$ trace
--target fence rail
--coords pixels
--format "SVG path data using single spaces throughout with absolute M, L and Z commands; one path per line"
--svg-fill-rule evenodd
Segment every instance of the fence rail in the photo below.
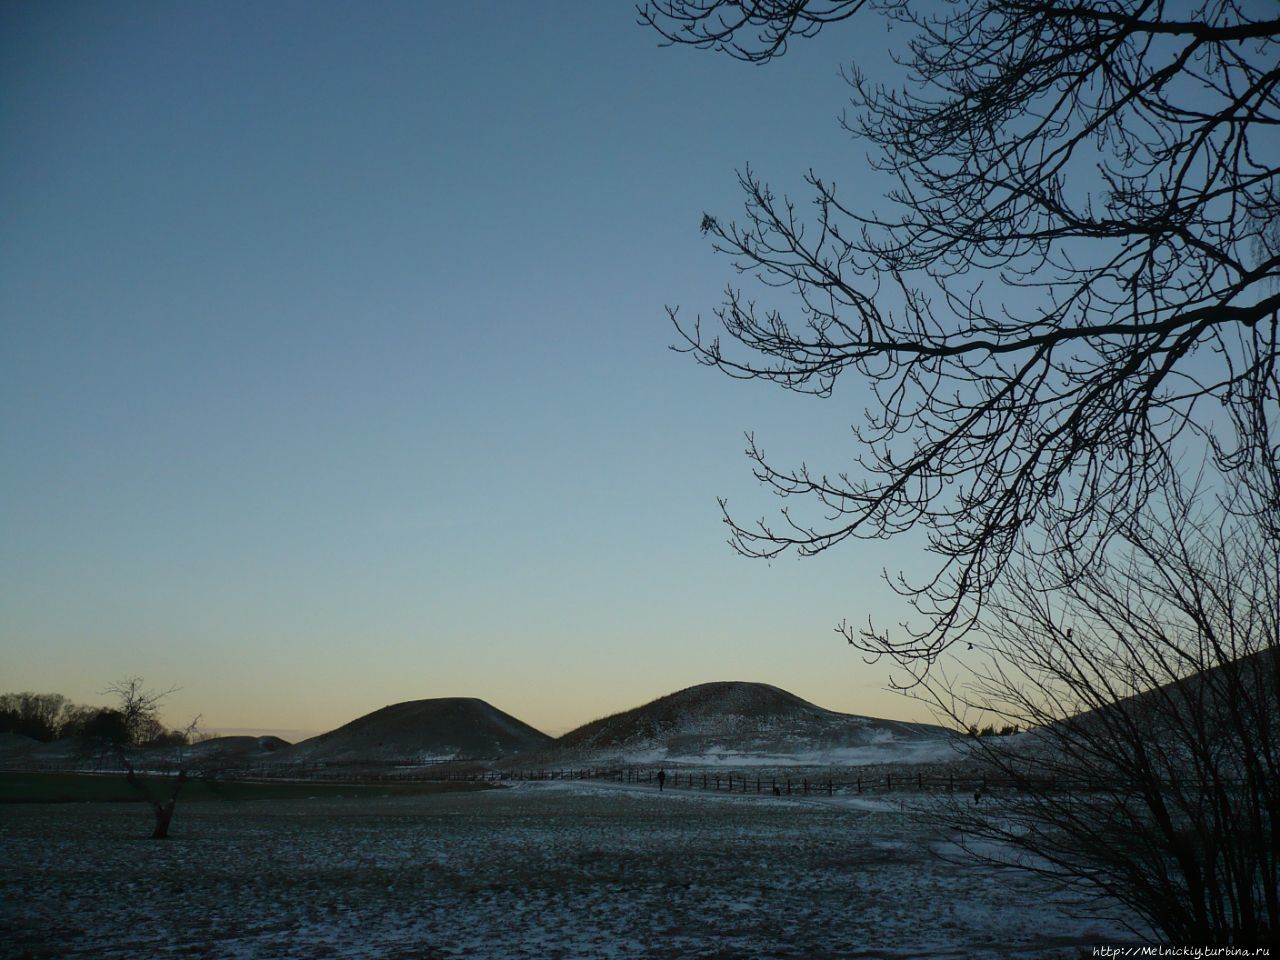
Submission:
M 650 769 L 624 769 L 616 772 L 613 778 L 624 783 L 639 783 L 677 790 L 694 790 L 727 793 L 793 796 L 907 792 L 971 792 L 1048 790 L 1097 791 L 1104 788 L 1102 782 L 1054 780 L 1039 778 L 1003 778 L 974 775 L 933 775 L 896 773 L 862 774 L 849 769 L 845 778 L 821 777 L 812 778 L 746 775 L 734 772 L 676 771 L 666 773 L 663 784 L 658 783 L 658 771 Z
M 406 760 L 356 764 L 270 765 L 201 764 L 198 760 L 139 763 L 136 770 L 156 774 L 172 774 L 187 768 L 189 775 L 215 780 L 357 783 L 469 782 L 488 783 L 587 780 L 646 786 L 655 789 L 749 795 L 804 796 L 882 794 L 900 792 L 976 793 L 1050 791 L 1094 793 L 1122 788 L 1103 779 L 1079 778 L 1011 777 L 893 772 L 873 774 L 848 767 L 842 777 L 799 777 L 751 775 L 734 771 L 694 771 L 625 766 L 547 769 L 496 769 L 474 765 L 491 761 L 486 758 L 421 762 Z M 114 762 L 82 762 L 60 761 L 0 767 L 0 772 L 55 772 L 122 776 L 127 768 Z

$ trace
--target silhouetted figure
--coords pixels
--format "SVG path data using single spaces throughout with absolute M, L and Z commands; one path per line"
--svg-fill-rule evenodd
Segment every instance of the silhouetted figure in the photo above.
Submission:
M 781 792 L 779 787 L 775 783 L 772 788 L 772 792 L 774 796 L 781 796 Z
M 664 788 L 666 777 L 665 770 L 659 770 L 657 777 L 660 792 L 662 792 Z
M 973 797 L 973 801 L 975 805 L 979 804 L 983 796 L 983 790 L 980 786 L 975 792 Z

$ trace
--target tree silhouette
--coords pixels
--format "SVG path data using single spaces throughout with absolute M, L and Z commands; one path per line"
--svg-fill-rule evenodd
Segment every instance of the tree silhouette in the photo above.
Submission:
M 58 736 L 72 707 L 66 697 L 57 693 L 43 694 L 23 692 L 0 694 L 0 732 L 15 733 L 41 741 L 49 741 Z
M 159 706 L 170 694 L 176 691 L 176 686 L 160 691 L 146 689 L 142 677 L 130 676 L 109 684 L 104 692 L 116 697 L 125 733 L 125 743 L 132 745 L 142 744 L 151 741 L 165 731 L 159 717 Z
M 127 773 L 126 782 L 140 797 L 151 805 L 155 820 L 152 839 L 167 839 L 178 796 L 189 778 L 183 760 L 183 748 L 195 739 L 200 717 L 196 717 L 182 730 L 166 731 L 159 719 L 159 705 L 176 687 L 161 691 L 147 689 L 141 677 L 129 676 L 108 686 L 107 691 L 117 696 L 119 724 L 125 737 L 115 745 L 120 761 Z M 163 765 L 177 764 L 177 777 L 145 778 L 139 775 L 124 749 L 126 745 L 136 746 L 141 743 L 174 748 L 176 757 Z
M 1207 470 L 1197 490 L 1174 480 L 1122 526 L 1087 567 L 1078 567 L 1064 542 L 1056 553 L 1019 555 L 985 609 L 972 652 L 942 657 L 912 690 L 959 724 L 974 713 L 1031 730 L 1018 744 L 987 737 L 967 742 L 993 782 L 1015 783 L 1015 793 L 993 796 L 981 811 L 960 800 L 928 807 L 928 820 L 950 825 L 975 860 L 1026 868 L 1095 895 L 1101 891 L 1129 907 L 1171 943 L 1280 946 L 1280 531 L 1280 479 L 1276 459 L 1251 456 L 1220 477 Z
M 814 37 L 824 25 L 846 19 L 862 7 L 865 0 L 719 0 L 692 2 L 686 0 L 658 0 L 638 7 L 641 20 L 658 31 L 671 43 L 682 43 L 725 51 L 736 58 L 752 63 L 764 63 L 785 52 L 790 37 Z
M 900 90 L 875 84 L 854 66 L 847 73 L 855 106 L 842 122 L 895 185 L 879 210 L 846 200 L 833 182 L 811 172 L 812 211 L 806 214 L 749 168 L 740 173 L 746 216 L 735 222 L 704 213 L 701 229 L 744 275 L 795 296 L 792 312 L 762 306 L 731 286 L 712 326 L 669 310 L 685 352 L 733 377 L 763 380 L 794 391 L 828 397 L 846 372 L 870 384 L 875 396 L 847 462 L 825 469 L 777 464 L 750 435 L 747 451 L 759 480 L 792 503 L 775 519 L 743 522 L 721 502 L 735 549 L 750 557 L 821 553 L 847 540 L 924 529 L 939 561 L 929 576 L 894 581 L 923 618 L 897 632 L 840 625 L 849 643 L 907 664 L 930 661 L 973 628 L 1015 554 L 1051 550 L 1047 537 L 1100 550 L 1173 475 L 1180 455 L 1213 439 L 1249 385 L 1275 371 L 1280 343 L 1280 21 L 1275 6 L 1214 0 L 1177 6 L 1157 0 L 980 0 L 939 6 L 908 0 L 650 0 L 639 13 L 670 42 L 714 48 L 759 64 L 785 53 L 790 41 L 859 15 L 885 16 L 906 39 L 896 52 L 910 79 Z M 1270 395 L 1264 423 L 1272 423 L 1278 397 Z

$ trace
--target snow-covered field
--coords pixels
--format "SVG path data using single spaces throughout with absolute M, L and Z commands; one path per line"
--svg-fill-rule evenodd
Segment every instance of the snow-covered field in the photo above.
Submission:
M 621 958 L 1079 957 L 1093 944 L 1128 942 L 1118 924 L 1072 916 L 1088 911 L 1023 874 L 949 865 L 930 852 L 948 839 L 919 826 L 888 798 L 785 798 L 665 792 L 607 784 L 559 782 L 463 794 L 378 799 L 186 803 L 178 808 L 171 841 L 150 841 L 150 812 L 135 804 L 12 806 L 0 809 L 0 957 L 108 957 Z

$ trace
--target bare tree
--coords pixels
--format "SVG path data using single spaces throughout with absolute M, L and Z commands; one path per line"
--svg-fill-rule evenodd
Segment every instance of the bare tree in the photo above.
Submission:
M 159 717 L 159 707 L 165 698 L 177 690 L 176 686 L 160 691 L 146 689 L 142 677 L 130 676 L 112 683 L 103 692 L 116 696 L 118 704 L 117 708 L 122 717 L 127 743 L 133 745 L 146 743 L 165 731 Z
M 840 625 L 848 642 L 906 668 L 902 686 L 960 725 L 1034 728 L 1025 738 L 973 738 L 988 770 L 1021 786 L 997 811 L 956 802 L 946 815 L 970 837 L 1016 853 L 1017 864 L 1119 899 L 1175 942 L 1274 943 L 1280 924 L 1278 877 L 1280 674 L 1280 378 L 1280 8 L 1231 0 L 978 0 L 945 4 L 896 0 L 649 0 L 639 13 L 666 38 L 764 64 L 801 38 L 855 15 L 886 17 L 896 28 L 904 86 L 878 85 L 851 67 L 852 109 L 843 121 L 893 186 L 879 209 L 851 201 L 815 172 L 807 213 L 749 169 L 739 175 L 747 206 L 739 223 L 704 213 L 701 228 L 744 276 L 794 297 L 790 312 L 731 287 L 712 327 L 669 311 L 685 352 L 724 373 L 826 398 L 848 371 L 875 393 L 849 459 L 828 469 L 775 464 L 751 436 L 747 449 L 758 480 L 791 502 L 778 519 L 744 524 L 722 504 L 734 547 L 750 557 L 820 553 L 854 537 L 883 537 L 922 527 L 940 563 L 924 580 L 896 580 L 924 619 L 897 632 Z M 1209 463 L 1197 481 L 1182 472 L 1203 457 Z
M 127 778 L 129 785 L 145 799 L 152 807 L 155 818 L 155 824 L 151 839 L 167 839 L 178 796 L 188 779 L 186 768 L 179 769 L 176 777 L 172 781 L 172 788 L 167 797 L 158 800 L 155 795 L 154 781 L 147 781 L 138 776 L 132 764 L 127 764 Z
M 1189 489 L 1174 478 L 1083 565 L 1064 527 L 1053 532 L 1054 551 L 1022 552 L 988 602 L 970 646 L 919 673 L 913 691 L 958 724 L 975 714 L 1032 730 L 1019 744 L 982 737 L 971 745 L 994 780 L 1016 785 L 1018 792 L 980 809 L 955 799 L 940 817 L 967 837 L 971 856 L 1023 867 L 1123 902 L 1174 943 L 1280 945 L 1280 447 L 1272 431 L 1270 442 L 1217 450 L 1215 464 Z
M 110 684 L 106 691 L 117 697 L 126 743 L 118 745 L 119 757 L 125 768 L 128 785 L 151 805 L 155 819 L 152 839 L 167 839 L 178 796 L 189 779 L 182 750 L 195 738 L 200 718 L 196 717 L 182 730 L 167 731 L 159 719 L 159 705 L 176 687 L 161 691 L 147 690 L 141 677 L 131 676 Z M 177 775 L 171 779 L 167 776 L 141 777 L 123 748 L 127 745 L 149 744 L 176 749 L 175 761 L 165 760 L 164 766 L 176 761 Z
M 1160 0 L 984 0 L 950 5 L 894 0 L 650 0 L 639 13 L 669 41 L 719 49 L 761 63 L 836 21 L 876 14 L 893 22 L 907 85 L 893 90 L 849 69 L 853 108 L 843 121 L 894 186 L 881 211 L 847 201 L 831 181 L 811 172 L 812 207 L 807 214 L 749 169 L 739 176 L 747 203 L 740 223 L 704 214 L 701 228 L 744 275 L 795 296 L 793 312 L 765 307 L 731 286 L 712 330 L 669 309 L 685 352 L 731 376 L 768 381 L 794 391 L 828 397 L 846 372 L 870 384 L 876 397 L 847 460 L 823 469 L 774 463 L 752 436 L 747 451 L 759 480 L 795 504 L 776 520 L 744 522 L 723 507 L 734 547 L 750 557 L 820 553 L 854 537 L 879 538 L 922 527 L 939 562 L 928 577 L 895 580 L 923 618 L 897 632 L 840 625 L 850 644 L 907 663 L 932 660 L 973 628 L 1014 555 L 1046 549 L 1046 536 L 1102 548 L 1168 480 L 1184 447 L 1194 446 L 1237 401 L 1242 383 L 1275 369 L 1280 351 L 1280 125 L 1280 20 L 1275 5 L 1213 0 L 1177 4 Z
M 177 775 L 173 779 L 167 797 L 156 798 L 156 781 L 143 781 L 137 774 L 132 764 L 126 761 L 127 780 L 131 787 L 151 804 L 155 819 L 152 839 L 163 839 L 167 838 L 179 794 L 190 778 L 184 762 L 185 747 L 196 741 L 199 735 L 200 716 L 196 716 L 181 730 L 168 731 L 162 745 L 176 750 Z M 162 780 L 162 792 L 168 785 Z
M 1240 440 L 1231 447 L 1215 439 L 1212 458 L 1189 488 L 1172 475 L 1153 499 L 1124 523 L 1104 549 L 1051 534 L 1052 551 L 1022 551 L 991 598 L 966 651 L 918 668 L 911 691 L 958 724 L 976 715 L 1032 731 L 1016 746 L 983 738 L 971 746 L 988 776 L 1019 791 L 978 808 L 958 801 L 926 813 L 966 835 L 965 850 L 976 859 L 1015 865 L 1121 901 L 1174 943 L 1280 946 L 1280 545 L 1280 436 L 1274 427 L 1280 379 L 1275 370 L 1246 384 L 1229 432 Z
M 671 44 L 680 43 L 720 50 L 747 62 L 764 63 L 786 52 L 788 40 L 793 37 L 813 37 L 826 25 L 849 18 L 864 4 L 865 0 L 691 0 L 655 0 L 638 8 L 641 21 L 657 30 Z

